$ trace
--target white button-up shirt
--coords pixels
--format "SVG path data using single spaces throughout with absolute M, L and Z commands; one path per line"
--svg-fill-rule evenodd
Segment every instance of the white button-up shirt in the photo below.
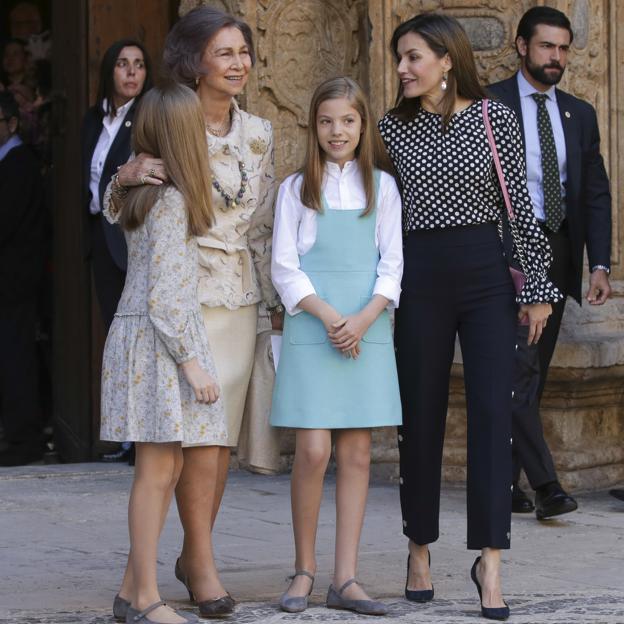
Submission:
M 271 268 L 272 280 L 288 313 L 293 315 L 302 311 L 296 306 L 305 297 L 316 293 L 311 281 L 300 268 L 299 257 L 305 255 L 315 243 L 317 230 L 316 224 L 317 212 L 304 206 L 300 201 L 301 174 L 292 174 L 281 184 L 276 205 Z M 403 268 L 401 215 L 401 198 L 394 179 L 390 175 L 381 172 L 376 211 L 375 243 L 380 253 L 373 295 L 378 294 L 388 299 L 391 306 L 398 308 Z M 339 210 L 363 210 L 366 205 L 366 197 L 357 160 L 345 163 L 342 171 L 337 164 L 330 162 L 326 164 L 322 191 L 329 208 Z
M 537 120 L 537 104 L 532 96 L 537 91 L 526 79 L 521 72 L 517 72 L 517 78 L 522 112 L 526 151 L 526 164 L 528 188 L 533 205 L 535 217 L 540 221 L 545 221 L 543 186 L 543 174 L 541 162 L 541 151 L 539 139 Z M 562 208 L 565 214 L 565 197 L 566 193 L 565 184 L 567 180 L 567 167 L 565 138 L 559 109 L 557 103 L 555 85 L 543 93 L 547 96 L 546 106 L 551 122 L 556 147 L 561 185 Z
M 117 108 L 115 116 L 105 115 L 102 121 L 103 126 L 97 143 L 93 153 L 90 170 L 90 181 L 89 188 L 92 196 L 89 207 L 91 214 L 96 214 L 100 212 L 102 208 L 100 204 L 99 193 L 99 186 L 104 165 L 110 149 L 126 115 L 134 100 L 133 98 L 121 107 Z M 105 99 L 102 104 L 105 111 L 108 106 Z

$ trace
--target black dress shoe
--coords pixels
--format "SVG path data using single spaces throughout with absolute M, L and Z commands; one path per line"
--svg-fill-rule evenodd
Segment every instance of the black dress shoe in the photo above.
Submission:
M 619 500 L 624 501 L 624 489 L 611 489 L 609 492 L 610 495 L 618 499 Z
M 535 497 L 536 515 L 537 519 L 541 520 L 571 512 L 577 509 L 578 505 L 574 498 L 566 493 L 558 482 L 554 482 L 537 488 Z
M 133 443 L 131 446 L 127 448 L 122 447 L 118 450 L 110 453 L 105 453 L 100 455 L 100 461 L 107 463 L 126 462 L 130 465 L 134 465 L 135 457 L 135 448 Z
M 518 485 L 517 483 L 514 483 L 512 493 L 512 513 L 530 513 L 534 511 L 535 507 L 533 503 L 522 489 Z
M 34 447 L 18 445 L 9 445 L 7 448 L 0 452 L 0 466 L 7 467 L 12 467 L 24 465 L 39 461 L 43 458 L 43 448 L 38 446 Z

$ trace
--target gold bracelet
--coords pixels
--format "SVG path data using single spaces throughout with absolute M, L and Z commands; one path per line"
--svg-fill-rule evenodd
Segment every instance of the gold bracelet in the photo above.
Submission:
M 121 184 L 119 180 L 119 174 L 115 173 L 112 177 L 112 183 L 111 190 L 113 194 L 120 198 L 122 198 L 126 196 L 129 190 Z

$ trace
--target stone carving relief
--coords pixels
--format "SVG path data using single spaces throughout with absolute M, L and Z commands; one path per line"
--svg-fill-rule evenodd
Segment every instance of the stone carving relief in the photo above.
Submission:
M 244 13 L 243 1 L 239 0 L 180 0 L 179 8 L 178 12 L 181 17 L 191 10 L 199 6 L 206 5 L 212 6 L 234 15 L 242 16 Z
M 337 75 L 348 75 L 358 80 L 362 80 L 365 69 L 361 62 L 359 27 L 363 14 L 363 2 L 356 0 L 300 0 L 293 2 L 286 0 L 263 0 L 257 4 L 258 59 L 257 77 L 260 100 L 256 109 L 258 113 L 272 120 L 275 132 L 277 173 L 280 178 L 300 167 L 303 159 L 310 98 L 316 85 L 324 79 Z

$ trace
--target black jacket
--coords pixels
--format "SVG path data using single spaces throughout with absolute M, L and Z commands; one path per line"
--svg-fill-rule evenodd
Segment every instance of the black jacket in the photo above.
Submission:
M 103 196 L 112 176 L 117 170 L 118 166 L 125 164 L 131 153 L 131 139 L 132 123 L 137 103 L 136 99 L 126 114 L 126 115 L 112 144 L 109 149 L 104 165 L 99 185 L 99 192 L 100 204 L 103 208 Z M 103 127 L 103 114 L 101 108 L 94 106 L 88 110 L 83 121 L 82 132 L 82 167 L 83 205 L 88 217 L 91 198 L 91 193 L 89 189 L 91 163 L 94 151 Z M 127 267 L 127 247 L 122 230 L 116 225 L 109 224 L 106 219 L 102 217 L 101 221 L 109 251 L 115 263 L 121 270 L 126 271 Z
M 558 89 L 556 95 L 565 138 L 567 170 L 566 197 L 566 213 L 571 244 L 572 263 L 568 277 L 570 293 L 580 304 L 582 297 L 583 249 L 587 247 L 590 268 L 596 265 L 610 266 L 611 240 L 611 197 L 608 178 L 600 151 L 600 137 L 595 109 L 589 103 Z M 488 90 L 492 96 L 508 106 L 517 114 L 524 140 L 524 129 L 517 77 L 514 73 L 512 77 L 489 86 Z
M 43 267 L 45 209 L 43 183 L 37 159 L 29 146 L 21 145 L 10 150 L 0 164 L 0 305 L 4 306 L 19 303 L 35 301 Z

